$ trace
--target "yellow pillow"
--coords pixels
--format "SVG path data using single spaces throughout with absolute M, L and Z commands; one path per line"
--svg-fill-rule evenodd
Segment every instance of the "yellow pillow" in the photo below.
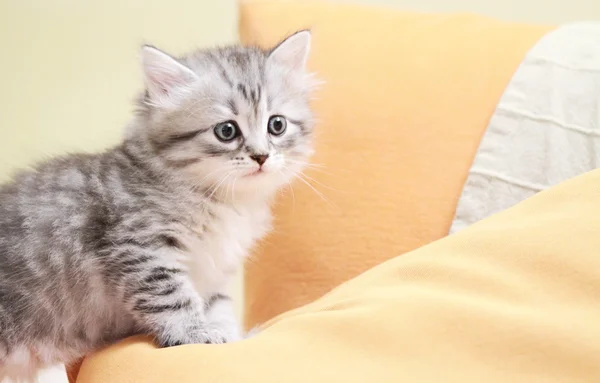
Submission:
M 294 30 L 311 27 L 313 31 L 313 45 L 309 65 L 326 82 L 313 104 L 319 117 L 317 153 L 313 161 L 325 167 L 307 171 L 307 181 L 325 196 L 326 202 L 302 182 L 295 182 L 294 194 L 287 192 L 276 208 L 276 230 L 262 245 L 247 265 L 245 314 L 247 327 L 251 327 L 285 311 L 308 303 L 342 282 L 393 256 L 409 251 L 446 235 L 466 176 L 483 132 L 506 85 L 527 51 L 551 27 L 512 24 L 472 15 L 423 15 L 386 9 L 319 1 L 244 1 L 241 6 L 240 33 L 242 42 L 268 46 Z
M 224 345 L 196 345 L 159 349 L 140 338 L 130 340 L 85 359 L 77 383 L 248 382 L 276 383 L 393 382 L 532 383 L 594 382 L 600 375 L 600 258 L 597 253 L 600 246 L 600 169 L 539 194 L 509 210 L 478 223 L 457 234 L 388 261 L 337 288 L 316 302 L 286 314 L 273 321 L 263 332 L 248 340 Z M 387 232 L 392 236 L 396 229 L 388 227 Z

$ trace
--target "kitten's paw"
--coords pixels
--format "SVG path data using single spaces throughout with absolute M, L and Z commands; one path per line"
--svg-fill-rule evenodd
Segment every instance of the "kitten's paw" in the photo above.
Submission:
M 170 339 L 163 339 L 157 340 L 158 346 L 160 348 L 165 348 L 179 346 L 188 344 L 180 340 L 174 339 L 168 338 Z
M 188 331 L 185 336 L 164 336 L 159 339 L 158 340 L 159 347 L 163 348 L 189 344 L 222 344 L 232 342 L 238 340 L 241 338 L 238 332 L 228 326 L 220 326 L 213 324 L 206 324 L 201 327 Z
M 203 341 L 198 343 L 213 344 L 217 344 L 228 343 L 236 341 L 241 339 L 239 332 L 231 326 L 227 325 L 222 325 L 211 323 L 206 326 L 201 337 Z

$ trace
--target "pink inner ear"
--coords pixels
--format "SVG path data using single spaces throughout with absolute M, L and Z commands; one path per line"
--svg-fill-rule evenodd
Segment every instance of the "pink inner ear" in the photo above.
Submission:
M 172 89 L 183 82 L 176 76 L 171 75 L 168 73 L 163 72 L 153 76 L 150 76 L 151 83 L 154 84 L 155 89 L 160 91 L 160 93 L 164 94 L 168 94 L 170 89 Z

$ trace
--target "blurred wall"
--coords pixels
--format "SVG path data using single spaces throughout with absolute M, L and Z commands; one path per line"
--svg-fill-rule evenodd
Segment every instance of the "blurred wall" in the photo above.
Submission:
M 142 87 L 138 50 L 141 43 L 148 42 L 174 53 L 196 47 L 230 42 L 236 40 L 237 8 L 234 0 L 0 0 L 0 131 L 3 137 L 0 141 L 0 177 L 4 177 L 13 167 L 47 155 L 68 150 L 95 150 L 116 142 L 121 136 L 122 127 L 128 120 L 133 98 Z
M 400 9 L 430 12 L 471 12 L 490 16 L 509 21 L 518 21 L 534 23 L 552 23 L 552 24 L 583 20 L 600 20 L 600 0 L 594 0 L 474 0 L 334 0 L 340 2 L 350 2 L 366 4 L 392 6 Z

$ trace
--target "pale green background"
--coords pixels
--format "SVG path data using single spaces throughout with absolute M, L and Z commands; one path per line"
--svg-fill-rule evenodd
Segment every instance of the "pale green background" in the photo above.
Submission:
M 0 128 L 3 136 L 0 142 L 0 177 L 15 166 L 43 156 L 66 150 L 97 150 L 115 142 L 120 138 L 122 127 L 128 120 L 133 98 L 142 85 L 137 48 L 146 41 L 175 53 L 194 47 L 233 42 L 236 38 L 237 11 L 235 1 L 229 0 L 0 0 L 0 48 L 2 52 L 0 63 Z

